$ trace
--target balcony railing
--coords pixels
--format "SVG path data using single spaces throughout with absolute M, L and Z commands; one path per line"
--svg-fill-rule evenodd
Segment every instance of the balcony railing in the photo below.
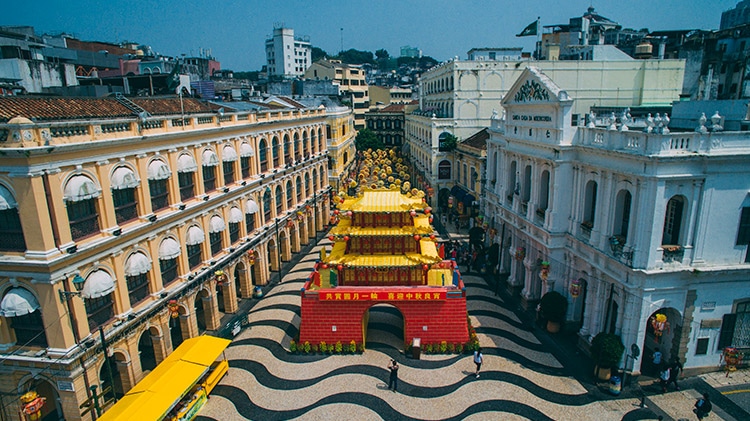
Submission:
M 682 246 L 676 245 L 662 245 L 661 247 L 663 251 L 662 261 L 665 263 L 673 262 L 680 263 L 682 262 L 684 255 L 684 250 Z

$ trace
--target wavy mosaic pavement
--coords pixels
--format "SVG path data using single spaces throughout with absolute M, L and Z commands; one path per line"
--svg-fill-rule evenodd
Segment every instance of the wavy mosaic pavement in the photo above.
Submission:
M 368 349 L 361 355 L 294 355 L 287 352 L 289 341 L 298 334 L 300 291 L 321 243 L 285 276 L 248 314 L 248 325 L 225 352 L 230 364 L 229 373 L 216 388 L 197 420 L 327 420 L 341 418 L 351 419 L 422 420 L 453 419 L 457 420 L 514 419 L 550 420 L 595 420 L 646 419 L 654 415 L 627 402 L 596 401 L 566 369 L 502 299 L 495 296 L 482 278 L 466 276 L 469 313 L 484 349 L 485 359 L 480 378 L 474 377 L 474 366 L 470 355 L 424 355 L 421 360 L 407 359 L 402 350 L 403 335 L 401 315 L 392 307 L 379 305 L 372 308 L 368 326 Z M 392 357 L 401 364 L 398 394 L 387 389 L 387 364 Z

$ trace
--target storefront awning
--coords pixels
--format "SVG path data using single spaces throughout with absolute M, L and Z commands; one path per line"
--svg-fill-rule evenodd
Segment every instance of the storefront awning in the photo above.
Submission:
M 244 217 L 243 213 L 241 212 L 239 208 L 233 206 L 230 210 L 229 223 L 239 223 L 243 221 Z
M 12 195 L 8 189 L 1 185 L 0 186 L 0 211 L 10 209 L 17 208 L 17 203 Z
M 151 269 L 151 263 L 148 257 L 144 253 L 140 252 L 137 252 L 130 255 L 126 261 L 124 267 L 124 271 L 126 276 L 137 276 L 149 272 Z
M 259 208 L 257 204 L 253 199 L 250 199 L 246 202 L 245 207 L 245 213 L 250 214 L 254 214 L 258 212 Z
M 210 219 L 209 228 L 209 233 L 216 233 L 220 232 L 224 230 L 226 225 L 225 224 L 224 219 L 217 215 L 215 215 Z
M 217 166 L 219 163 L 218 157 L 217 157 L 216 153 L 211 150 L 205 150 L 202 155 L 202 165 L 205 166 Z
M 159 247 L 159 260 L 169 260 L 177 258 L 181 253 L 181 249 L 180 245 L 176 240 L 171 237 L 166 237 L 161 243 Z
M 30 314 L 40 308 L 39 302 L 38 301 L 31 292 L 24 288 L 18 287 L 14 287 L 7 292 L 0 303 L 0 316 L 7 317 L 15 317 Z
M 195 159 L 189 154 L 186 153 L 179 156 L 178 160 L 177 171 L 181 173 L 195 172 L 197 169 L 197 165 Z
M 112 292 L 115 287 L 114 280 L 108 272 L 100 269 L 93 272 L 87 277 L 83 288 L 81 292 L 81 296 L 87 299 L 98 298 L 106 295 Z
M 240 146 L 240 156 L 243 157 L 251 157 L 255 156 L 255 153 L 253 148 L 249 143 L 243 142 Z
M 187 231 L 186 240 L 186 245 L 195 245 L 200 244 L 205 241 L 205 235 L 203 231 L 200 227 L 194 225 L 190 227 Z
M 121 166 L 116 169 L 112 174 L 111 179 L 111 189 L 118 190 L 135 188 L 139 185 L 139 181 L 134 173 L 131 169 L 127 167 Z
M 237 161 L 238 157 L 237 153 L 233 147 L 226 145 L 222 150 L 222 160 L 225 162 L 232 162 Z
M 171 176 L 171 172 L 168 167 L 162 160 L 156 159 L 151 162 L 148 167 L 148 180 L 163 180 L 167 179 Z
M 462 200 L 465 205 L 467 206 L 471 206 L 472 204 L 476 199 L 473 195 L 469 194 L 465 196 L 464 196 Z
M 93 181 L 88 177 L 81 175 L 77 175 L 70 178 L 65 186 L 64 195 L 64 200 L 74 202 L 76 202 L 98 197 L 100 193 Z
M 455 185 L 451 190 L 451 194 L 456 200 L 461 201 L 467 193 L 464 189 L 457 185 Z

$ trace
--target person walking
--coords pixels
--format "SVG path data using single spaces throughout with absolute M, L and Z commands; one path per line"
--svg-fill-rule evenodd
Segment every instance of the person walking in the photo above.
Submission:
M 675 386 L 676 390 L 681 390 L 677 382 L 679 375 L 683 368 L 682 364 L 679 360 L 679 358 L 673 358 L 670 368 L 670 373 L 669 378 L 666 384 L 667 388 L 672 382 Z
M 662 358 L 662 353 L 661 353 L 659 348 L 656 348 L 653 353 L 652 356 L 652 367 L 654 371 L 654 372 L 658 374 L 661 370 Z
M 483 360 L 482 349 L 480 346 L 474 353 L 474 362 L 476 366 L 476 378 L 480 378 L 479 371 L 480 371 Z
M 666 393 L 667 389 L 667 385 L 669 381 L 670 377 L 671 370 L 670 366 L 664 364 L 659 374 L 659 381 L 662 391 L 662 393 Z
M 398 379 L 398 372 L 399 366 L 395 359 L 391 359 L 391 363 L 388 367 L 390 371 L 389 383 L 388 388 L 393 391 L 397 393 Z
M 709 398 L 708 393 L 704 392 L 701 398 L 696 401 L 694 410 L 693 411 L 696 415 L 699 421 L 701 420 L 709 414 L 712 409 L 712 405 Z

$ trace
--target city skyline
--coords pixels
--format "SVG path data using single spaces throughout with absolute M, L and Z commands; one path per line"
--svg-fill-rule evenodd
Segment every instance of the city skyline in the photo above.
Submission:
M 220 4 L 197 0 L 161 2 L 158 8 L 142 0 L 102 2 L 83 1 L 65 5 L 64 10 L 57 1 L 42 0 L 14 5 L 16 10 L 0 24 L 4 26 L 33 26 L 37 34 L 66 32 L 84 41 L 120 42 L 130 41 L 151 46 L 155 52 L 168 56 L 198 56 L 201 50 L 208 51 L 221 63 L 222 68 L 237 71 L 259 70 L 265 63 L 265 39 L 271 35 L 275 23 L 293 28 L 297 36 L 309 36 L 312 45 L 332 54 L 352 48 L 373 51 L 384 48 L 393 56 L 399 56 L 401 46 L 410 45 L 441 61 L 457 56 L 464 60 L 469 49 L 479 47 L 523 47 L 525 51 L 533 51 L 535 37 L 516 38 L 516 34 L 539 16 L 543 25 L 566 24 L 571 17 L 581 16 L 590 5 L 601 15 L 617 22 L 625 28 L 659 30 L 688 29 L 718 29 L 722 12 L 735 7 L 737 0 L 671 0 L 660 3 L 658 8 L 651 7 L 653 3 L 642 0 L 629 1 L 626 8 L 621 1 L 575 0 L 553 10 L 542 0 L 532 0 L 518 4 L 502 1 L 485 1 L 453 2 L 447 0 L 398 2 L 389 0 L 374 3 L 357 0 L 351 1 L 305 2 L 295 0 L 267 5 L 255 0 L 246 1 L 230 0 Z M 512 13 L 504 12 L 512 3 Z

